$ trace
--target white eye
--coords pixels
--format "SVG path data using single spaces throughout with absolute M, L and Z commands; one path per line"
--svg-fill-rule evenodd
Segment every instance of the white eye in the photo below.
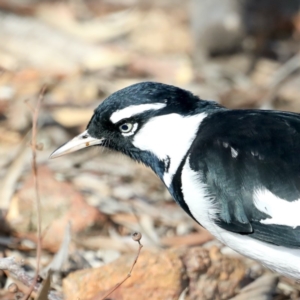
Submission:
M 131 123 L 123 123 L 123 124 L 119 126 L 120 131 L 123 133 L 127 133 L 131 132 L 131 131 L 133 128 L 133 124 Z

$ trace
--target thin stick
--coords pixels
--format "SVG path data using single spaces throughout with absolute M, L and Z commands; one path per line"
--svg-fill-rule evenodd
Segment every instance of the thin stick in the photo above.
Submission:
M 36 261 L 37 265 L 34 279 L 31 285 L 27 294 L 23 298 L 23 300 L 28 300 L 30 296 L 33 291 L 39 275 L 40 264 L 42 244 L 41 229 L 41 208 L 39 191 L 38 184 L 38 175 L 36 159 L 37 145 L 36 139 L 37 133 L 37 124 L 39 112 L 41 104 L 47 86 L 43 86 L 40 93 L 38 98 L 37 105 L 34 107 L 28 103 L 27 104 L 32 114 L 32 136 L 31 140 L 32 160 L 32 169 L 34 184 L 36 202 L 37 216 L 37 257 Z
M 30 287 L 34 284 L 34 286 L 33 291 L 37 292 L 42 288 L 42 284 L 37 282 L 34 282 L 34 279 L 28 275 L 18 262 L 15 261 L 17 260 L 13 257 L 7 257 L 5 258 L 0 258 L 0 269 L 2 270 L 6 270 L 16 278 L 22 283 L 27 286 Z M 49 300 L 62 300 L 63 298 L 58 292 L 54 291 L 49 291 L 48 296 Z
M 282 65 L 274 74 L 269 85 L 269 90 L 266 96 L 262 99 L 262 103 L 264 103 L 261 109 L 273 109 L 272 101 L 273 101 L 275 96 L 278 91 L 278 90 L 285 80 L 295 72 L 300 69 L 300 52 L 296 54 Z
M 133 270 L 136 264 L 140 254 L 141 250 L 143 246 L 140 241 L 142 237 L 142 236 L 140 233 L 136 232 L 132 235 L 133 240 L 137 241 L 139 245 L 139 248 L 137 254 L 129 272 L 125 278 L 120 282 L 113 287 L 112 290 L 107 293 L 101 300 L 104 300 L 116 290 L 126 281 L 130 278 Z
M 24 168 L 25 162 L 27 162 L 28 156 L 28 150 L 27 146 L 29 138 L 29 134 L 26 135 L 20 146 L 20 150 L 18 152 L 15 156 L 11 164 L 8 168 L 5 177 L 1 180 L 0 189 L 0 208 L 3 212 L 3 216 L 6 216 L 9 209 L 9 206 L 11 202 L 11 199 L 15 190 L 15 186 Z

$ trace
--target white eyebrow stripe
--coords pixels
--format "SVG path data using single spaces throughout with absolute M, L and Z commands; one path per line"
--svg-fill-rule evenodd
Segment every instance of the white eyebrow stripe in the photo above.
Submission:
M 123 119 L 129 118 L 137 114 L 139 114 L 149 110 L 157 110 L 162 108 L 166 106 L 166 104 L 162 103 L 155 103 L 151 104 L 147 104 L 133 105 L 127 107 L 120 110 L 118 110 L 111 115 L 110 120 L 114 123 L 116 123 Z

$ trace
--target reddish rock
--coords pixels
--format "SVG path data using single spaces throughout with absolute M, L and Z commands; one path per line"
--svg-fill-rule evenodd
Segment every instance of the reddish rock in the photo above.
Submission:
M 56 180 L 53 172 L 46 166 L 41 166 L 38 170 L 38 179 L 41 204 L 42 232 L 46 234 L 43 237 L 43 248 L 53 251 L 57 250 L 61 244 L 67 223 L 71 222 L 73 233 L 79 233 L 98 222 L 103 222 L 105 218 L 97 209 L 88 205 L 84 200 L 83 196 L 69 183 Z M 36 209 L 34 185 L 32 175 L 28 174 L 23 186 L 18 193 L 14 197 L 8 217 L 11 226 L 20 234 L 35 238 L 37 222 L 36 219 Z
M 106 299 L 117 300 L 139 300 L 143 299 L 152 300 L 178 300 L 180 295 L 185 288 L 188 287 L 187 294 L 185 299 L 190 300 L 222 300 L 229 299 L 237 294 L 246 282 L 248 267 L 244 261 L 238 258 L 229 257 L 221 253 L 217 247 L 207 249 L 200 247 L 192 248 L 173 248 L 154 253 L 152 252 L 142 251 L 131 277 L 111 295 Z M 96 269 L 87 269 L 70 274 L 63 282 L 65 300 L 81 299 L 82 300 L 101 300 L 114 286 L 125 278 L 130 269 L 135 257 L 132 253 L 132 255 L 125 255 L 112 263 Z
M 244 261 L 240 259 L 226 256 L 220 252 L 219 248 L 214 246 L 208 250 L 200 247 L 189 248 L 184 254 L 183 257 L 184 264 L 186 268 L 186 272 L 189 279 L 189 300 L 195 300 L 199 299 L 204 300 L 222 300 L 229 299 L 234 296 L 243 286 L 243 282 L 247 273 L 247 267 Z
M 171 300 L 178 299 L 184 287 L 184 267 L 179 253 L 173 250 L 161 251 L 155 253 L 141 250 L 142 251 L 130 278 L 118 289 L 114 293 L 108 297 L 108 299 L 119 300 L 139 300 L 143 299 L 152 300 Z M 119 282 L 123 280 L 128 273 L 135 258 L 134 254 L 121 256 L 118 260 L 99 268 L 93 269 L 87 269 L 75 272 L 69 275 L 63 282 L 65 300 L 84 299 L 99 300 Z

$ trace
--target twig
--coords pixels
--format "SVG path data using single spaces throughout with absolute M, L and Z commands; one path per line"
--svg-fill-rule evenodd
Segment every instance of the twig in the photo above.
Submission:
M 63 265 L 68 259 L 68 253 L 69 247 L 71 240 L 71 224 L 69 221 L 66 227 L 64 237 L 59 249 L 54 256 L 52 260 L 41 272 L 41 276 L 45 278 L 49 271 L 57 271 L 62 270 L 63 266 Z
M 12 163 L 9 167 L 4 178 L 1 183 L 0 188 L 0 209 L 3 210 L 3 215 L 5 216 L 10 204 L 11 199 L 15 189 L 15 186 L 21 174 L 28 157 L 28 148 L 25 146 L 28 142 L 28 136 L 26 133 L 26 136 L 23 141 L 21 146 Z
M 89 18 L 89 19 L 93 18 L 93 15 L 87 4 L 86 4 L 84 0 L 69 0 L 71 7 L 73 7 L 75 13 L 75 17 L 79 18 L 80 19 L 85 19 Z
M 263 100 L 262 99 L 263 106 L 260 108 L 267 109 L 273 109 L 272 102 L 278 91 L 278 90 L 285 80 L 295 72 L 300 69 L 300 52 L 299 52 L 282 65 L 275 73 L 273 76 L 269 85 L 269 90 L 267 94 Z
M 187 286 L 182 292 L 180 295 L 178 300 L 185 300 L 186 299 L 186 295 L 187 295 L 189 289 L 188 288 Z
M 42 285 L 41 283 L 36 282 L 35 278 L 31 278 L 20 265 L 16 261 L 14 257 L 7 257 L 5 258 L 0 258 L 0 269 L 2 270 L 6 270 L 10 272 L 16 278 L 25 285 L 29 287 L 33 286 L 33 290 L 37 292 L 41 289 Z M 48 296 L 49 300 L 62 300 L 63 298 L 58 293 L 54 291 L 49 291 Z
M 139 246 L 139 247 L 135 260 L 134 260 L 130 270 L 126 277 L 120 282 L 113 287 L 112 290 L 107 293 L 101 300 L 106 300 L 106 298 L 110 295 L 117 289 L 127 280 L 130 278 L 135 265 L 136 264 L 140 254 L 141 250 L 143 246 L 140 241 L 142 237 L 141 233 L 137 232 L 136 232 L 132 234 L 132 236 L 133 240 L 138 242 Z
M 34 184 L 37 214 L 37 241 L 38 239 L 37 246 L 37 263 L 35 276 L 31 286 L 28 292 L 24 297 L 23 300 L 28 300 L 33 290 L 38 278 L 39 274 L 40 263 L 42 243 L 41 230 L 41 210 L 40 197 L 39 193 L 37 175 L 38 175 L 36 159 L 37 145 L 36 139 L 37 135 L 37 124 L 39 112 L 41 104 L 47 86 L 43 86 L 39 95 L 36 106 L 34 107 L 27 102 L 26 102 L 32 114 L 32 136 L 31 140 L 32 160 L 32 169 Z
M 140 216 L 138 214 L 136 207 L 132 205 L 132 202 L 130 202 L 131 207 L 133 215 L 134 215 L 139 226 L 142 231 L 151 241 L 155 246 L 160 247 L 161 247 L 161 244 L 159 238 L 154 230 L 154 228 L 152 220 L 149 216 L 149 215 L 144 214 Z

